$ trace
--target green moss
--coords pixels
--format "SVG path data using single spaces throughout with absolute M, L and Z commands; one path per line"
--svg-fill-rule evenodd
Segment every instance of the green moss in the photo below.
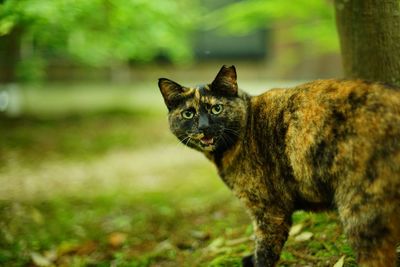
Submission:
M 211 261 L 208 267 L 241 267 L 241 258 L 228 255 L 223 255 L 221 256 L 220 256 Z

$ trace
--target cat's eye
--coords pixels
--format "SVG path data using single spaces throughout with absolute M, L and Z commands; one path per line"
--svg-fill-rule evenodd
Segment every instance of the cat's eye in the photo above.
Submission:
M 185 119 L 192 119 L 194 116 L 194 111 L 189 109 L 190 110 L 186 110 L 181 113 L 182 117 Z
M 221 104 L 217 104 L 211 107 L 211 113 L 215 115 L 217 115 L 221 113 L 223 109 L 223 105 Z

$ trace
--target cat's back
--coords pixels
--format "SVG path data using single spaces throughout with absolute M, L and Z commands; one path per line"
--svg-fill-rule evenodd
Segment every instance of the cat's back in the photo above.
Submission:
M 393 122 L 400 120 L 400 88 L 377 83 L 371 83 L 359 80 L 335 80 L 319 80 L 303 84 L 293 88 L 283 89 L 272 89 L 258 96 L 252 98 L 251 103 L 253 113 L 256 117 L 263 118 L 270 122 L 295 127 L 300 124 L 302 128 L 306 126 L 309 128 L 320 128 L 325 125 L 344 124 L 352 124 L 353 128 L 363 125 L 367 128 L 379 127 L 386 122 L 400 129 L 400 125 Z
M 383 172 L 389 170 L 398 187 L 400 180 L 400 89 L 376 83 L 371 83 L 360 81 L 338 80 L 319 80 L 288 89 L 273 89 L 261 95 L 252 98 L 251 102 L 254 131 L 259 146 L 264 152 L 267 158 L 279 161 L 297 180 L 301 180 L 306 185 L 310 180 L 310 188 L 316 180 L 328 180 L 332 177 L 336 177 L 338 173 L 349 173 L 349 176 L 368 176 L 372 177 L 377 176 L 376 170 Z
M 309 109 L 318 108 L 313 106 L 332 108 L 332 105 L 343 105 L 343 108 L 351 108 L 352 110 L 361 109 L 365 109 L 369 111 L 382 111 L 382 109 L 378 110 L 374 110 L 374 108 L 386 108 L 388 112 L 392 107 L 394 111 L 400 112 L 400 88 L 394 86 L 377 83 L 373 83 L 360 80 L 341 80 L 329 79 L 327 80 L 318 80 L 310 82 L 291 88 L 284 88 L 272 89 L 252 99 L 253 105 L 265 108 L 264 104 L 272 105 L 273 108 L 287 108 L 292 110 L 291 111 L 305 108 Z

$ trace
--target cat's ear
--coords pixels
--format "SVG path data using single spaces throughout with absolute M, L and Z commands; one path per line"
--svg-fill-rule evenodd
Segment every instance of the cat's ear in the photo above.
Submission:
M 185 91 L 184 87 L 175 82 L 165 78 L 160 78 L 158 82 L 158 85 L 165 102 L 165 103 L 169 110 L 171 110 L 176 104 L 179 101 L 181 94 L 185 92 Z
M 238 92 L 237 78 L 236 71 L 235 67 L 233 65 L 229 67 L 223 65 L 213 82 L 211 84 L 211 90 L 215 92 L 217 92 L 223 95 L 233 96 L 237 96 Z

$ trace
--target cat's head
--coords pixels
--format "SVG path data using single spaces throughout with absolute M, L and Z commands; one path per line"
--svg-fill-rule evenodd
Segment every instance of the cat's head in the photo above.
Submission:
M 184 86 L 165 78 L 160 78 L 158 84 L 166 105 L 169 111 L 169 119 L 170 129 L 182 143 L 199 151 L 208 152 L 224 151 L 233 145 L 238 139 L 241 136 L 246 123 L 247 112 L 246 95 L 238 91 L 236 71 L 234 66 L 229 67 L 223 66 L 212 83 L 195 87 L 188 87 Z

